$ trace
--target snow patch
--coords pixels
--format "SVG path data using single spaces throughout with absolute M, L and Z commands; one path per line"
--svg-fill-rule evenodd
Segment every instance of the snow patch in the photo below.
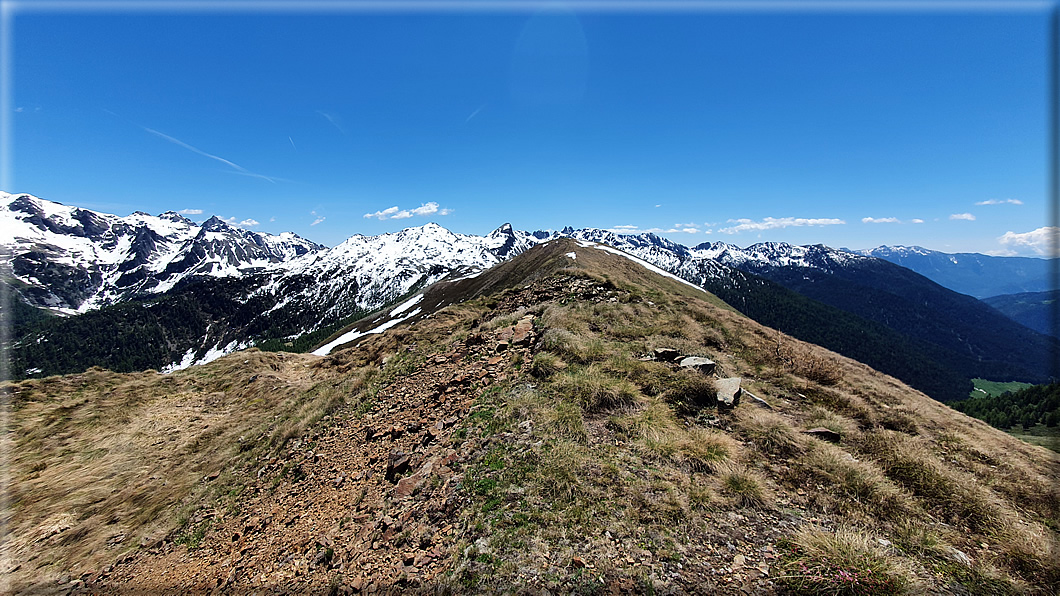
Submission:
M 621 256 L 639 264 L 649 270 L 660 275 L 673 279 L 702 292 L 706 292 L 702 288 L 688 281 L 651 264 L 643 260 L 611 247 L 603 245 L 598 245 L 595 248 Z
M 362 332 L 358 331 L 351 331 L 345 334 L 312 352 L 315 356 L 327 356 L 335 347 L 352 341 L 366 335 L 382 333 L 392 327 L 420 313 L 421 309 L 417 308 L 403 317 L 392 319 L 370 330 Z
M 390 312 L 389 316 L 393 317 L 405 311 L 410 308 L 417 303 L 423 298 L 423 294 L 420 294 L 403 303 Z
M 577 256 L 575 252 L 569 252 L 564 255 L 574 260 L 576 260 Z
M 194 349 L 189 349 L 184 355 L 179 363 L 173 363 L 163 368 L 161 372 L 166 374 L 185 369 L 191 366 L 206 364 L 226 355 L 239 350 L 244 349 L 249 346 L 249 343 L 234 340 L 224 347 L 216 346 L 209 349 L 202 357 L 196 360 Z

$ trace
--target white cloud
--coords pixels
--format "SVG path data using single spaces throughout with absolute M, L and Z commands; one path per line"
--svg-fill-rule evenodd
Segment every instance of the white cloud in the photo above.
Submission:
M 924 223 L 924 220 L 923 219 L 915 218 L 909 221 L 912 221 L 910 222 L 916 224 L 920 224 Z
M 260 225 L 261 223 L 251 218 L 248 218 L 239 222 L 240 226 L 248 227 L 252 227 Z
M 973 214 L 967 213 L 961 213 L 959 214 L 951 214 L 949 217 L 950 220 L 962 220 L 973 221 L 977 218 Z
M 730 223 L 734 223 L 738 225 L 718 230 L 720 233 L 733 234 L 745 231 L 757 231 L 790 227 L 807 226 L 841 225 L 847 223 L 843 220 L 832 218 L 794 218 L 790 217 L 780 218 L 767 217 L 758 222 L 748 219 L 727 220 Z
M 877 218 L 869 217 L 865 217 L 860 220 L 864 223 L 902 223 L 898 218 L 892 217 Z
M 635 225 L 616 225 L 606 230 L 618 234 L 627 234 L 632 235 L 648 233 L 661 234 L 682 233 L 695 234 L 701 231 L 693 224 L 675 224 L 673 228 L 666 229 L 655 227 L 654 228 L 642 229 Z
M 1040 256 L 1057 256 L 1057 243 L 1060 239 L 1060 227 L 1042 227 L 1026 233 L 1015 233 L 1010 231 L 998 238 L 998 242 L 1007 248 L 1006 253 L 1014 254 L 1031 252 Z
M 315 226 L 325 221 L 326 217 L 322 216 L 318 216 L 310 225 L 311 226 Z
M 368 213 L 364 214 L 363 218 L 376 218 L 380 220 L 395 219 L 405 219 L 417 216 L 425 216 L 435 214 L 443 216 L 453 213 L 451 209 L 439 209 L 438 203 L 434 202 L 429 202 L 417 208 L 411 209 L 399 209 L 399 207 L 395 206 L 372 213 Z
M 1002 200 L 994 199 L 977 202 L 974 204 L 978 206 L 991 205 L 1010 204 L 1017 205 L 1021 205 L 1024 203 L 1020 200 L 1011 198 Z
M 178 213 L 185 215 L 201 215 L 204 211 L 201 209 L 181 209 Z

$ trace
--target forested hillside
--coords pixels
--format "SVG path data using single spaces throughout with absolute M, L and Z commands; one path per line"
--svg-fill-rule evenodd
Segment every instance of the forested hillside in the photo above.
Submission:
M 1060 381 L 1044 385 L 1037 385 L 1013 392 L 1006 392 L 1001 395 L 980 397 L 957 402 L 952 404 L 955 409 L 980 419 L 999 429 L 1007 430 L 1018 425 L 1028 429 L 1038 424 L 1043 424 L 1048 427 L 1057 427 L 1060 423 Z

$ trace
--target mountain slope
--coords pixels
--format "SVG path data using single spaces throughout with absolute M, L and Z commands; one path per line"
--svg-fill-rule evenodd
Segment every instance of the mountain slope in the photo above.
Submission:
M 317 593 L 480 592 L 773 593 L 783 588 L 816 594 L 856 588 L 873 594 L 994 592 L 1054 593 L 1060 585 L 1057 563 L 1060 459 L 962 415 L 899 382 L 856 362 L 764 328 L 699 290 L 595 244 L 558 239 L 418 302 L 431 307 L 444 294 L 451 304 L 320 357 L 246 351 L 169 375 L 93 371 L 14 385 L 17 429 L 8 435 L 16 500 L 3 571 L 17 594 L 50 589 L 170 594 L 194 591 Z M 659 347 L 715 361 L 715 373 L 690 370 L 651 356 Z M 718 377 L 740 377 L 744 397 L 731 408 L 717 406 Z
M 995 296 L 983 299 L 982 301 L 1018 323 L 1043 334 L 1050 334 L 1055 335 L 1060 332 L 1054 325 L 1058 318 L 1060 291 L 1055 290 L 1044 292 L 1032 292 Z
M 847 258 L 842 266 L 826 265 L 775 265 L 776 258 L 764 263 L 750 261 L 740 265 L 742 269 L 764 276 L 806 296 L 887 326 L 923 346 L 933 360 L 970 378 L 979 377 L 997 380 L 1017 380 L 1042 383 L 1048 379 L 1057 348 L 1057 341 L 1019 326 L 977 300 L 942 287 L 909 270 L 878 259 Z M 817 253 L 837 253 L 831 249 L 817 246 Z M 821 255 L 810 260 L 818 262 L 832 257 Z
M 1043 382 L 1056 372 L 1057 341 L 1027 330 L 975 300 L 946 289 L 917 274 L 884 261 L 823 246 L 794 246 L 783 243 L 764 243 L 742 248 L 723 243 L 707 243 L 688 249 L 650 235 L 625 236 L 599 230 L 564 231 L 573 237 L 603 240 L 712 291 L 762 323 L 858 359 L 894 375 L 942 400 L 963 399 L 971 389 L 970 378 Z M 803 300 L 762 282 L 762 277 L 811 300 Z
M 951 290 L 979 298 L 1005 294 L 1053 290 L 1053 283 L 1050 272 L 1050 261 L 1045 259 L 1022 257 L 996 257 L 973 253 L 944 253 L 919 247 L 893 246 L 881 246 L 861 253 L 883 259 L 912 270 Z

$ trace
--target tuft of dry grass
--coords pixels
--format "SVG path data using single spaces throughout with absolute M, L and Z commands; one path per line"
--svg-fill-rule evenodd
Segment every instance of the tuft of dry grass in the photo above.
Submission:
M 734 424 L 740 433 L 758 449 L 764 452 L 785 457 L 796 455 L 804 451 L 804 439 L 798 435 L 792 424 L 783 416 L 766 410 L 745 407 L 735 410 Z
M 843 377 L 843 373 L 837 358 L 822 355 L 819 348 L 812 349 L 801 343 L 797 343 L 777 333 L 773 350 L 773 354 L 777 362 L 782 364 L 791 372 L 808 380 L 821 385 L 836 385 Z
M 599 365 L 592 365 L 567 370 L 555 376 L 550 387 L 560 395 L 578 402 L 586 413 L 595 413 L 632 405 L 639 395 L 637 388 L 628 381 L 615 378 L 604 371 Z
M 687 431 L 680 430 L 669 434 L 664 438 L 651 444 L 654 450 L 670 460 L 679 467 L 689 472 L 717 472 L 722 464 L 733 458 L 739 451 L 739 445 L 728 435 L 720 432 L 701 428 L 692 428 Z
M 757 509 L 764 509 L 769 508 L 773 500 L 773 496 L 765 480 L 761 475 L 742 464 L 734 463 L 729 463 L 720 470 L 719 474 L 723 492 L 732 497 L 737 507 L 747 507 Z
M 550 352 L 542 351 L 534 355 L 532 359 L 530 371 L 536 377 L 542 379 L 546 379 L 568 367 L 566 363 L 558 356 Z
M 873 463 L 859 460 L 838 446 L 818 441 L 797 463 L 800 473 L 809 479 L 822 484 L 836 496 L 835 505 L 838 511 L 855 516 L 865 521 L 913 519 L 919 517 L 910 495 L 897 486 Z
M 781 544 L 781 565 L 779 581 L 795 594 L 843 596 L 905 594 L 917 585 L 916 577 L 900 559 L 884 549 L 866 533 L 851 529 L 832 531 L 810 527 L 801 529 Z
M 886 475 L 924 501 L 926 506 L 937 515 L 953 524 L 964 526 L 976 532 L 993 532 L 1001 529 L 1006 525 L 1004 508 L 997 498 L 970 476 L 943 464 L 931 451 L 922 439 L 887 430 L 881 430 L 865 434 L 860 447 L 874 457 Z

